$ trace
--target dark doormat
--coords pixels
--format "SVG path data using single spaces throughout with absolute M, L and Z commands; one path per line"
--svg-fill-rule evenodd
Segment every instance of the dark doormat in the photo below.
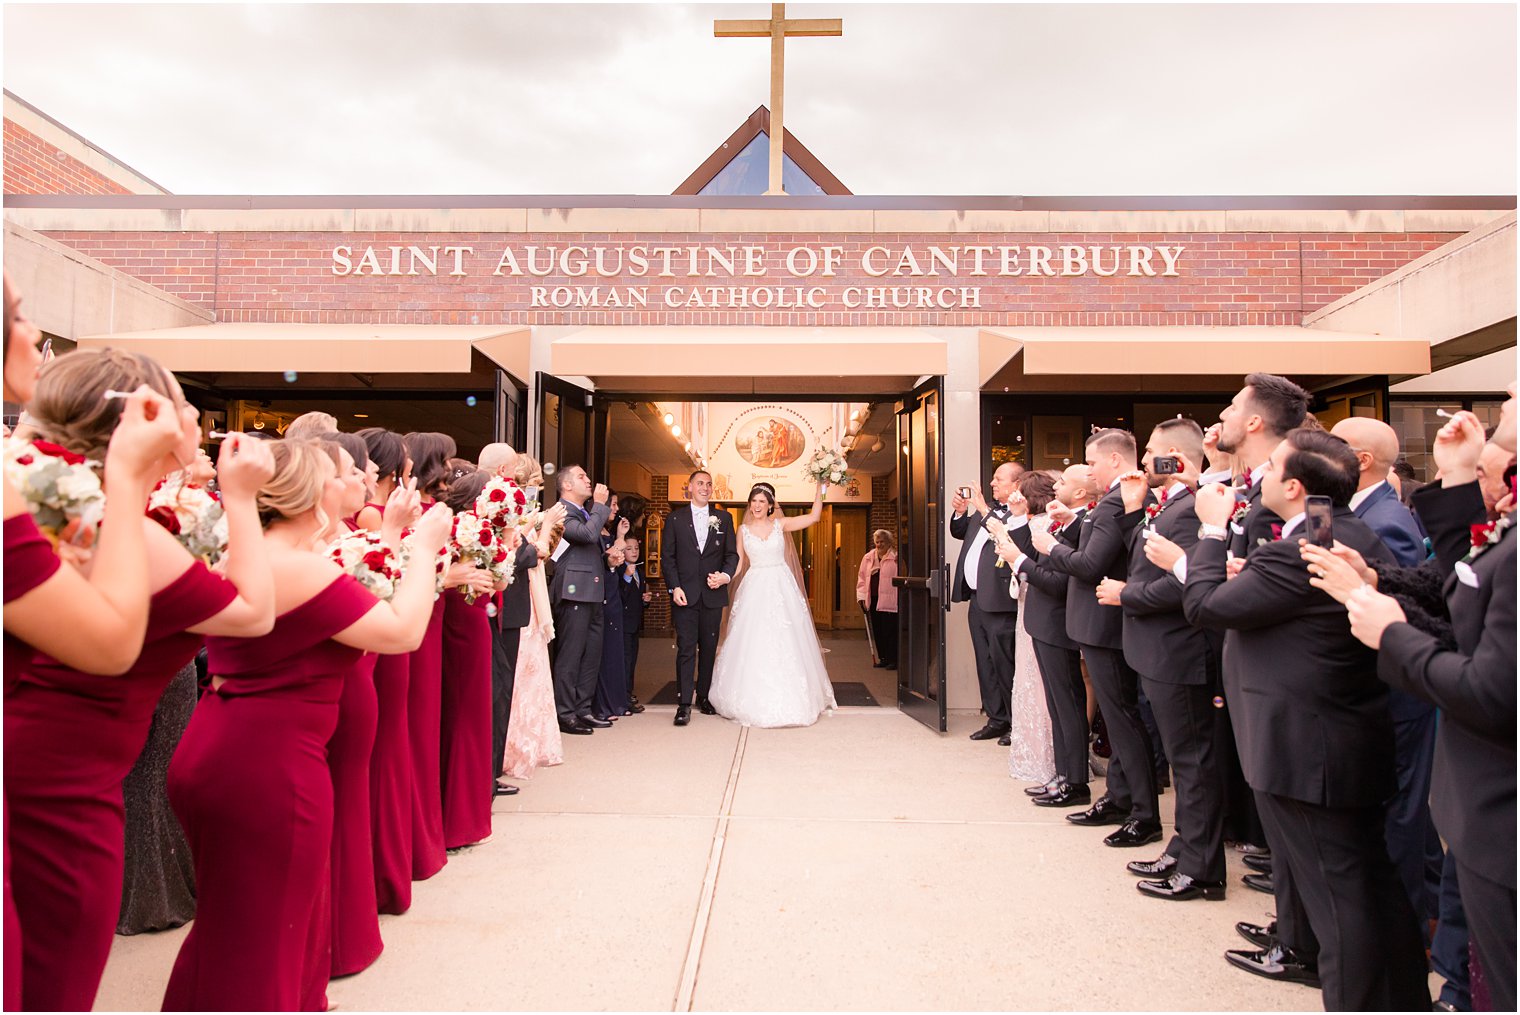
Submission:
M 860 682 L 835 682 L 833 685 L 836 701 L 839 706 L 860 707 L 880 707 L 880 703 L 874 698 L 865 684 Z M 648 704 L 657 705 L 677 705 L 680 698 L 676 681 L 670 681 L 648 700 Z

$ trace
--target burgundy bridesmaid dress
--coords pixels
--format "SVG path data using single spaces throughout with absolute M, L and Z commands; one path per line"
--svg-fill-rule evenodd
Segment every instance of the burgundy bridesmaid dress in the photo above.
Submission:
M 481 596 L 473 605 L 467 602 L 460 588 L 446 590 L 443 629 L 443 688 L 441 726 L 441 763 L 444 842 L 451 849 L 480 842 L 491 834 L 491 807 L 494 795 L 495 773 L 491 772 L 492 734 L 492 643 L 487 609 L 491 597 Z
M 334 826 L 333 789 L 326 750 L 336 728 L 345 679 L 364 653 L 330 640 L 375 607 L 376 599 L 356 580 L 344 574 L 306 602 L 278 617 L 272 633 L 256 639 L 207 638 L 209 672 L 225 681 L 204 696 L 181 741 L 168 773 L 168 796 L 194 854 L 198 913 L 176 959 L 164 999 L 164 1010 L 289 1010 L 323 1008 L 329 964 L 311 961 L 330 913 L 330 868 Z
M 440 756 L 442 693 L 442 632 L 446 599 L 441 595 L 434 603 L 432 615 L 422 645 L 410 655 L 407 713 L 409 743 L 412 761 L 412 880 L 425 880 L 440 871 L 447 861 L 444 839 L 441 793 Z
M 33 517 L 28 512 L 4 520 L 3 602 L 8 604 L 35 589 L 51 578 L 61 565 L 51 545 L 36 527 Z M 11 888 L 11 865 L 9 839 L 9 808 L 0 795 L 0 808 L 3 812 L 4 920 L 4 979 L 3 1002 L 5 1011 L 19 1010 L 22 1003 L 22 934 Z M 3 663 L 6 692 L 31 653 L 30 646 L 6 632 L 3 641 Z
M 413 845 L 412 814 L 413 772 L 408 725 L 408 692 L 411 655 L 378 656 L 374 676 L 378 707 L 378 724 L 370 766 L 371 823 L 376 904 L 379 913 L 402 914 L 410 908 L 412 893 Z
M 186 630 L 217 614 L 236 598 L 236 588 L 197 561 L 179 578 L 152 596 L 144 647 L 128 673 L 110 678 L 84 674 L 38 652 L 23 666 L 5 700 L 5 791 L 9 813 L 13 892 L 23 935 L 23 1008 L 38 1010 L 90 1009 L 109 953 L 120 907 L 124 862 L 125 815 L 121 785 L 144 747 L 156 705 L 169 682 L 197 653 L 204 639 Z
M 328 747 L 328 763 L 333 785 L 335 821 L 332 845 L 330 955 L 331 976 L 337 977 L 361 972 L 377 959 L 383 948 L 379 927 L 372 839 L 370 775 L 371 756 L 376 741 L 378 705 L 374 676 L 378 656 L 367 653 L 345 674 L 337 726 Z

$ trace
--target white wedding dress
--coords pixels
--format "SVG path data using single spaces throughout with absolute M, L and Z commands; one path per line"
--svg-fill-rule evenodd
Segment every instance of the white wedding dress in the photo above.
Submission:
M 822 713 L 837 707 L 810 611 L 785 557 L 785 541 L 789 538 L 776 518 L 770 535 L 760 540 L 741 525 L 740 531 L 748 563 L 730 610 L 726 636 L 717 654 L 709 699 L 719 714 L 749 727 L 811 726 Z

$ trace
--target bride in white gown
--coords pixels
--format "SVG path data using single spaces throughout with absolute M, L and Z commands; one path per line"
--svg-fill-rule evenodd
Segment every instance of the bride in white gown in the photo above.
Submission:
M 725 635 L 717 655 L 709 699 L 719 714 L 750 727 L 812 726 L 820 714 L 837 706 L 804 592 L 789 533 L 811 526 L 821 519 L 824 488 L 821 484 L 809 515 L 787 518 L 778 511 L 773 490 L 766 483 L 753 487 L 740 531 L 740 565 L 732 585 L 733 596 Z

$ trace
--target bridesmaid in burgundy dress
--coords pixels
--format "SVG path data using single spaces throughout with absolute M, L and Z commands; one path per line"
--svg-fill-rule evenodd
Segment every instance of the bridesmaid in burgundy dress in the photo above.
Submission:
M 378 913 L 399 914 L 409 910 L 412 896 L 412 838 L 413 772 L 407 716 L 410 655 L 382 655 L 377 658 L 374 675 L 378 710 L 377 732 L 370 765 L 372 852 Z M 364 506 L 355 519 L 361 528 L 382 533 L 394 522 L 403 528 L 415 521 L 415 516 L 388 519 L 385 504 L 398 488 L 404 488 L 415 503 L 415 483 L 411 482 L 411 463 L 401 436 L 381 428 L 366 428 L 358 433 L 365 441 L 369 459 L 377 469 L 375 499 Z
M 443 688 L 441 734 L 442 799 L 446 848 L 455 849 L 485 841 L 491 834 L 491 807 L 494 795 L 491 748 L 492 645 L 487 607 L 495 590 L 486 571 L 479 572 L 487 576 L 471 583 L 478 596 L 473 604 L 466 601 L 465 586 L 446 590 L 443 629 Z M 451 482 L 445 501 L 454 512 L 471 511 L 490 474 L 477 471 Z
M 344 488 L 330 457 L 313 443 L 284 441 L 273 446 L 277 474 L 258 493 L 274 579 L 277 615 L 273 631 L 260 638 L 208 638 L 212 690 L 202 699 L 169 770 L 169 795 L 195 855 L 199 910 L 177 958 L 164 998 L 164 1010 L 322 1010 L 329 967 L 312 961 L 312 936 L 320 933 L 333 832 L 333 789 L 326 758 L 346 677 L 365 652 L 404 653 L 421 643 L 434 584 L 432 570 L 417 568 L 402 579 L 390 603 L 380 602 L 317 549 L 338 519 Z M 420 520 L 416 538 L 419 552 L 437 551 L 448 529 L 449 511 L 441 507 Z
M 149 566 L 149 621 L 140 655 L 123 675 L 104 681 L 43 652 L 36 653 L 22 667 L 5 701 L 5 790 L 9 813 L 13 892 L 22 930 L 24 1007 L 54 1010 L 90 1007 L 106 961 L 119 911 L 124 859 L 124 811 L 122 783 L 144 746 L 157 702 L 172 677 L 198 652 L 204 633 L 265 633 L 273 622 L 273 588 L 252 496 L 273 465 L 263 445 L 234 436 L 224 443 L 219 463 L 229 535 L 226 579 L 213 574 L 160 525 L 142 516 Z M 198 411 L 185 403 L 175 379 L 149 358 L 108 350 L 80 350 L 50 362 L 40 373 L 30 411 L 37 434 L 70 453 L 100 458 L 120 417 L 119 400 L 104 397 L 107 390 L 131 390 L 146 383 L 170 398 L 182 432 L 178 446 L 156 466 L 159 476 L 193 460 L 199 436 Z M 146 501 L 130 488 L 124 495 L 142 511 Z
M 105 676 L 128 670 L 140 651 L 148 620 L 148 562 L 139 505 L 145 503 L 161 458 L 180 443 L 180 424 L 172 403 L 146 386 L 126 402 L 106 455 L 105 475 L 119 497 L 107 504 L 89 578 L 61 564 L 49 540 L 39 531 L 21 494 L 7 480 L 4 484 L 4 669 L 7 695 L 33 651 L 44 651 L 70 664 Z M 21 313 L 19 296 L 4 277 L 4 399 L 24 405 L 32 400 L 40 357 L 37 347 L 41 332 Z M 11 888 L 8 803 L 4 808 L 4 1009 L 17 1011 L 23 1007 L 23 935 Z

